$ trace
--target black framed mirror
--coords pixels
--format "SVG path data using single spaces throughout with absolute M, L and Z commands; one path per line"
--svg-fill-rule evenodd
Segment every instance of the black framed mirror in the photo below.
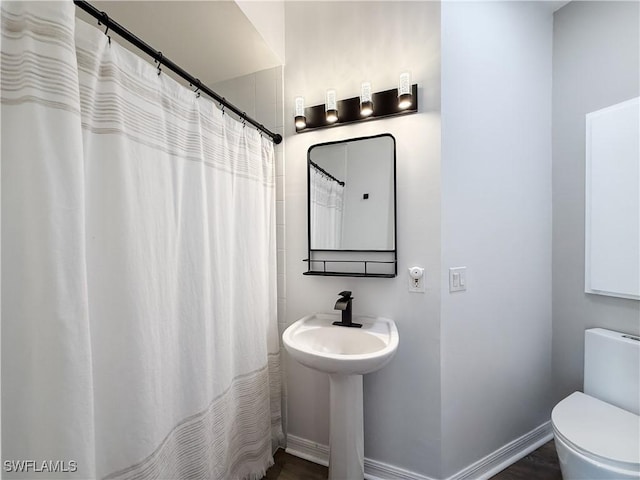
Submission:
M 328 275 L 382 277 L 395 277 L 397 273 L 396 226 L 396 158 L 395 139 L 390 133 L 313 145 L 308 149 L 307 160 L 308 253 L 306 275 Z

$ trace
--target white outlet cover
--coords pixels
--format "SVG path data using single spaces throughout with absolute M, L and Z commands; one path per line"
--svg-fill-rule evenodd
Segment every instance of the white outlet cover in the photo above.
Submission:
M 408 268 L 408 288 L 409 292 L 418 293 L 425 293 L 424 276 L 424 268 L 415 266 Z

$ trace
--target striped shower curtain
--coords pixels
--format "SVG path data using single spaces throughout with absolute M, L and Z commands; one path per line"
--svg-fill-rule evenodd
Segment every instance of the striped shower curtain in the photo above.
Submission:
M 279 350 L 276 316 L 274 157 L 272 142 L 225 115 L 210 101 L 181 86 L 105 36 L 103 32 L 76 19 L 72 2 L 2 2 L 1 122 L 2 318 L 2 478 L 207 479 L 260 479 L 272 461 L 272 448 L 281 440 Z
M 311 240 L 311 248 L 322 250 L 338 250 L 343 249 L 343 216 L 345 187 L 333 179 L 320 172 L 311 164 L 309 170 L 310 203 L 309 208 L 310 222 L 312 235 Z

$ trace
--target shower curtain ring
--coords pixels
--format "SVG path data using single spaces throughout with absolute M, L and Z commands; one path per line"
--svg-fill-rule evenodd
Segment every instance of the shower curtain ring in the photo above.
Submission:
M 224 116 L 225 112 L 225 106 L 226 100 L 223 96 L 221 103 L 220 101 L 221 111 Z
M 199 98 L 201 94 L 201 92 L 199 91 L 201 87 L 201 83 L 198 78 L 197 80 L 196 78 L 196 88 L 194 91 L 195 95 L 196 93 L 196 98 Z
M 111 45 L 111 38 L 108 34 L 109 26 L 109 18 L 106 12 L 102 11 L 101 13 L 103 17 L 103 20 L 105 24 L 106 28 L 104 33 L 107 37 L 109 46 Z M 99 19 L 98 21 L 98 25 L 102 25 L 101 21 Z
M 242 115 L 242 127 L 245 128 L 246 126 L 246 112 L 243 112 Z
M 157 71 L 157 75 L 159 76 L 161 72 L 161 67 L 163 56 L 162 52 L 158 52 L 159 56 L 159 58 L 155 59 L 155 62 L 158 63 Z

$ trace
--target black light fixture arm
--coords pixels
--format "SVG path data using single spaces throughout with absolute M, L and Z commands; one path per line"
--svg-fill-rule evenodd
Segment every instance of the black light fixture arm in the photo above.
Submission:
M 75 5 L 83 10 L 103 24 L 109 30 L 116 33 L 125 40 L 132 44 L 154 59 L 158 64 L 158 68 L 162 67 L 166 67 L 191 84 L 198 87 L 200 91 L 205 93 L 224 107 L 237 115 L 244 121 L 254 126 L 260 131 L 272 139 L 275 144 L 282 143 L 282 136 L 267 129 L 266 127 L 247 115 L 238 108 L 209 88 L 201 83 L 198 79 L 191 75 L 160 52 L 156 50 L 108 16 L 105 12 L 101 12 L 88 2 L 83 0 L 73 0 Z

